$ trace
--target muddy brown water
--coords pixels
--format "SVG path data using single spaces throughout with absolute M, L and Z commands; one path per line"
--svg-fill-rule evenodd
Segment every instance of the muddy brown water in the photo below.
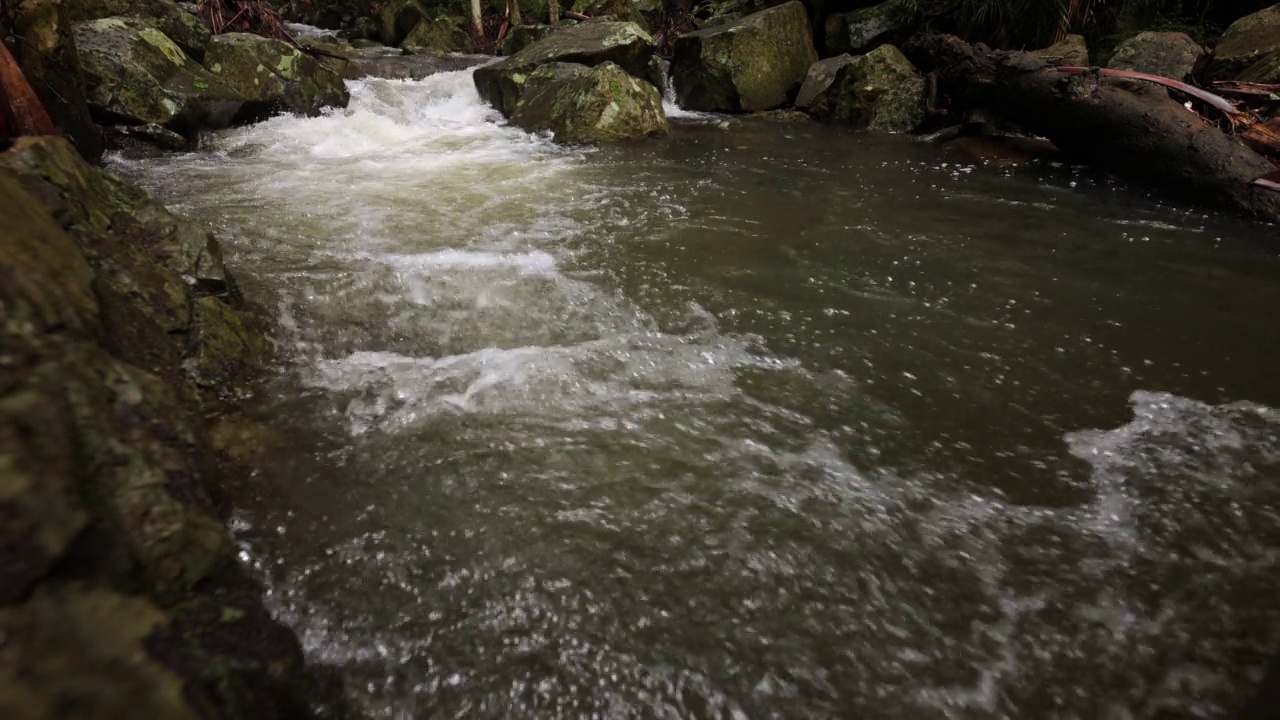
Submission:
M 286 364 L 248 409 L 266 450 L 232 493 L 243 557 L 268 585 L 271 608 L 297 630 L 311 659 L 343 668 L 354 704 L 374 718 L 1135 718 L 1162 712 L 1222 718 L 1251 693 L 1266 657 L 1280 647 L 1280 340 L 1277 229 L 1162 203 L 1135 189 L 1069 166 L 984 164 L 915 141 L 809 126 L 680 114 L 669 139 L 593 150 L 565 149 L 496 122 L 462 70 L 415 81 L 354 81 L 352 108 L 321 119 L 281 118 L 214 137 L 204 152 L 112 163 L 184 213 L 214 224 L 248 293 L 277 315 Z

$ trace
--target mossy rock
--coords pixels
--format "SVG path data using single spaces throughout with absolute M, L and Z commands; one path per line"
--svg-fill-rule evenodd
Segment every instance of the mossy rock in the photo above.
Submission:
M 557 141 L 567 143 L 592 143 L 634 139 L 666 134 L 668 126 L 658 90 L 647 82 L 633 77 L 610 61 L 591 68 L 570 63 L 551 63 L 540 67 L 528 76 L 525 89 L 511 117 L 512 123 L 528 130 L 552 132 Z
M 1189 78 L 1199 62 L 1207 56 L 1205 50 L 1187 34 L 1179 32 L 1142 32 L 1120 43 L 1108 62 L 1107 67 L 1117 69 L 1154 74 L 1181 81 Z
M 568 9 L 596 20 L 609 20 L 635 23 L 647 32 L 653 31 L 661 17 L 663 6 L 662 0 L 575 0 Z
M 809 20 L 804 6 L 796 0 L 786 3 L 727 24 L 683 35 L 676 39 L 671 71 L 677 99 L 681 107 L 693 110 L 738 112 L 773 109 L 786 104 L 802 82 L 808 70 L 818 58 L 812 43 Z
M 203 57 L 205 47 L 211 38 L 211 32 L 197 17 L 170 0 L 64 0 L 63 4 L 67 7 L 71 21 L 76 23 L 114 17 L 128 17 L 143 21 L 155 28 L 169 38 L 187 54 L 198 61 Z
M 899 43 L 906 39 L 912 29 L 910 16 L 900 8 L 901 3 L 896 0 L 890 0 L 881 4 L 844 13 L 834 13 L 827 17 L 824 27 L 825 52 L 829 55 L 850 54 L 864 54 L 883 44 Z
M 469 52 L 472 48 L 472 41 L 464 26 L 464 19 L 445 15 L 421 20 L 399 46 L 410 54 L 421 54 L 440 55 L 458 52 Z
M 1239 76 L 1240 81 L 1268 84 L 1280 84 L 1280 48 L 1262 58 L 1251 66 Z
M 99 121 L 132 124 L 157 124 L 182 132 L 224 127 L 230 123 L 243 106 L 246 97 L 203 68 L 150 22 L 133 18 L 112 17 L 75 24 L 75 36 L 88 90 L 87 102 Z
M 838 56 L 821 60 L 811 66 L 797 95 L 795 103 L 796 107 L 817 117 L 830 117 L 834 95 L 832 88 L 839 88 L 835 84 L 839 71 L 854 60 L 848 53 Z
M 205 65 L 208 71 L 246 99 L 245 107 L 238 120 L 256 119 L 280 111 L 314 116 L 327 107 L 346 107 L 350 97 L 339 73 L 285 42 L 246 33 L 228 33 L 214 37 L 206 50 Z
M 1090 66 L 1090 52 L 1084 35 L 1066 35 L 1063 40 L 1048 47 L 1033 52 L 1049 64 L 1055 66 Z
M 925 81 L 902 53 L 892 45 L 883 45 L 865 55 L 857 56 L 838 70 L 833 85 L 829 119 L 869 130 L 897 133 L 911 132 L 925 120 Z
M 1280 50 L 1280 3 L 1241 18 L 1230 25 L 1215 48 L 1212 59 L 1206 71 L 1209 80 L 1235 78 L 1268 56 Z
M 482 98 L 509 117 L 514 111 L 528 75 L 541 65 L 556 62 L 594 66 L 607 62 L 615 64 L 634 77 L 644 79 L 647 75 L 649 62 L 656 45 L 648 33 L 634 23 L 600 21 L 583 23 L 565 28 L 527 46 L 511 56 L 492 64 L 477 68 L 473 77 Z
M 545 24 L 530 24 L 512 27 L 501 43 L 500 50 L 503 56 L 512 56 L 530 45 L 547 37 L 561 28 Z

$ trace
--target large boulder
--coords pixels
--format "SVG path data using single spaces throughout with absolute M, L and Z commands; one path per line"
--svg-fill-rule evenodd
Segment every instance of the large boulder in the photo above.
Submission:
M 588 17 L 635 23 L 647 31 L 652 31 L 660 19 L 664 6 L 663 0 L 576 0 L 567 4 L 569 10 Z
M 829 117 L 831 113 L 831 103 L 835 95 L 831 90 L 838 87 L 835 82 L 841 69 L 854 61 L 853 57 L 847 54 L 837 56 L 822 60 L 811 66 L 797 95 L 795 102 L 795 107 L 818 117 Z
M 167 36 L 185 52 L 197 60 L 202 58 L 205 46 L 211 37 L 210 30 L 191 12 L 171 0 L 62 0 L 67 7 L 70 19 L 76 23 L 112 17 L 130 17 L 145 21 Z
M 424 54 L 439 55 L 456 52 L 469 52 L 472 47 L 472 40 L 465 28 L 463 18 L 443 15 L 433 18 L 423 18 L 400 44 L 401 48 L 412 54 Z
M 551 63 L 541 66 L 530 74 L 524 91 L 511 116 L 511 123 L 529 130 L 553 132 L 555 140 L 566 143 L 590 143 L 632 139 L 665 134 L 668 128 L 660 94 L 654 86 L 627 73 L 610 61 L 591 68 L 581 65 L 565 63 Z
M 282 41 L 244 33 L 227 33 L 214 37 L 206 50 L 205 64 L 208 71 L 246 100 L 244 110 L 237 119 L 259 118 L 278 110 L 300 114 L 316 114 L 323 108 L 332 106 L 345 107 L 349 101 L 349 95 L 340 74 L 302 51 Z
M 886 132 L 910 132 L 920 125 L 925 117 L 925 81 L 902 53 L 892 45 L 883 45 L 868 54 L 854 57 L 839 67 L 825 97 L 810 107 L 810 112 L 817 117 L 872 130 Z
M 911 32 L 911 19 L 902 9 L 898 0 L 889 0 L 878 5 L 844 13 L 835 13 L 828 16 L 824 26 L 825 53 L 829 55 L 850 54 L 863 54 L 883 44 L 903 42 Z
M 1214 50 L 1212 61 L 1207 69 L 1207 75 L 1212 79 L 1234 78 L 1270 54 L 1280 50 L 1280 3 L 1239 19 L 1230 25 Z
M 1181 81 L 1187 79 L 1200 61 L 1206 56 L 1204 49 L 1188 35 L 1178 32 L 1142 32 L 1122 42 L 1117 48 L 1107 64 L 1109 68 L 1154 74 Z
M 149 22 L 132 18 L 112 17 L 75 24 L 75 37 L 88 90 L 88 104 L 100 121 L 130 124 L 157 124 L 183 132 L 227 126 L 240 110 L 246 98 L 218 77 L 205 70 Z
M 1042 58 L 1049 64 L 1055 66 L 1089 66 L 1089 50 L 1085 38 L 1081 35 L 1068 35 L 1062 40 L 1046 48 L 1034 51 L 1034 53 Z
M 767 110 L 782 106 L 799 86 L 808 70 L 818 58 L 812 43 L 809 20 L 804 5 L 795 0 L 729 23 L 680 36 L 675 43 L 671 72 L 678 103 L 684 108 L 703 111 L 729 111 L 733 112 Z
M 58 0 L 29 0 L 15 5 L 13 15 L 13 32 L 18 41 L 15 48 L 16 57 L 25 75 L 55 123 L 88 159 L 95 160 L 102 155 L 104 148 L 101 132 L 92 119 L 86 99 L 86 90 L 81 71 L 79 57 L 66 4 Z
M 611 62 L 636 78 L 645 78 L 655 45 L 651 36 L 635 23 L 599 21 L 583 23 L 562 29 L 502 60 L 477 69 L 474 74 L 474 82 L 482 98 L 509 117 L 514 110 L 529 74 L 538 67 L 551 62 L 572 63 L 590 66 Z

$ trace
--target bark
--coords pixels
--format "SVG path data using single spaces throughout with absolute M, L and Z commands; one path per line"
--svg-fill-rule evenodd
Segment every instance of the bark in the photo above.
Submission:
M 58 132 L 36 94 L 29 84 L 24 74 L 4 43 L 0 41 L 0 115 L 4 116 L 0 124 L 7 136 L 42 135 L 58 135 Z
M 553 26 L 559 26 L 560 12 L 558 0 L 548 0 L 548 4 L 549 24 Z
M 942 91 L 963 107 L 984 107 L 1014 122 L 1031 133 L 1044 136 L 1070 156 L 1135 181 L 1161 188 L 1184 199 L 1210 206 L 1236 210 L 1270 222 L 1280 223 L 1280 194 L 1250 182 L 1277 169 L 1273 163 L 1171 98 L 1165 89 L 1134 81 L 1104 78 L 1091 73 L 1064 76 L 1032 53 L 998 52 L 945 35 L 921 35 L 908 44 L 908 52 L 922 69 L 936 71 Z
M 478 47 L 483 42 L 484 36 L 483 24 L 480 0 L 470 0 L 470 9 L 471 31 L 473 38 Z

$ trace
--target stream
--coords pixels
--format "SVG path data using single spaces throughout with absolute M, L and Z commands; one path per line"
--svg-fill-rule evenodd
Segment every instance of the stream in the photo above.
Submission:
M 479 100 L 467 70 L 412 81 L 356 80 L 350 108 L 317 118 L 282 117 L 211 136 L 201 152 L 111 161 L 179 212 L 213 226 L 248 296 L 276 316 L 284 364 L 245 411 L 262 449 L 229 492 L 243 557 L 267 586 L 269 607 L 298 633 L 310 659 L 342 668 L 353 704 L 371 718 L 1056 718 L 1225 717 L 1251 694 L 1280 642 L 1280 264 L 1274 228 L 1172 205 L 1085 169 L 1043 162 L 1011 167 L 903 138 L 804 124 L 674 113 L 671 138 L 599 148 L 566 148 L 508 126 Z

